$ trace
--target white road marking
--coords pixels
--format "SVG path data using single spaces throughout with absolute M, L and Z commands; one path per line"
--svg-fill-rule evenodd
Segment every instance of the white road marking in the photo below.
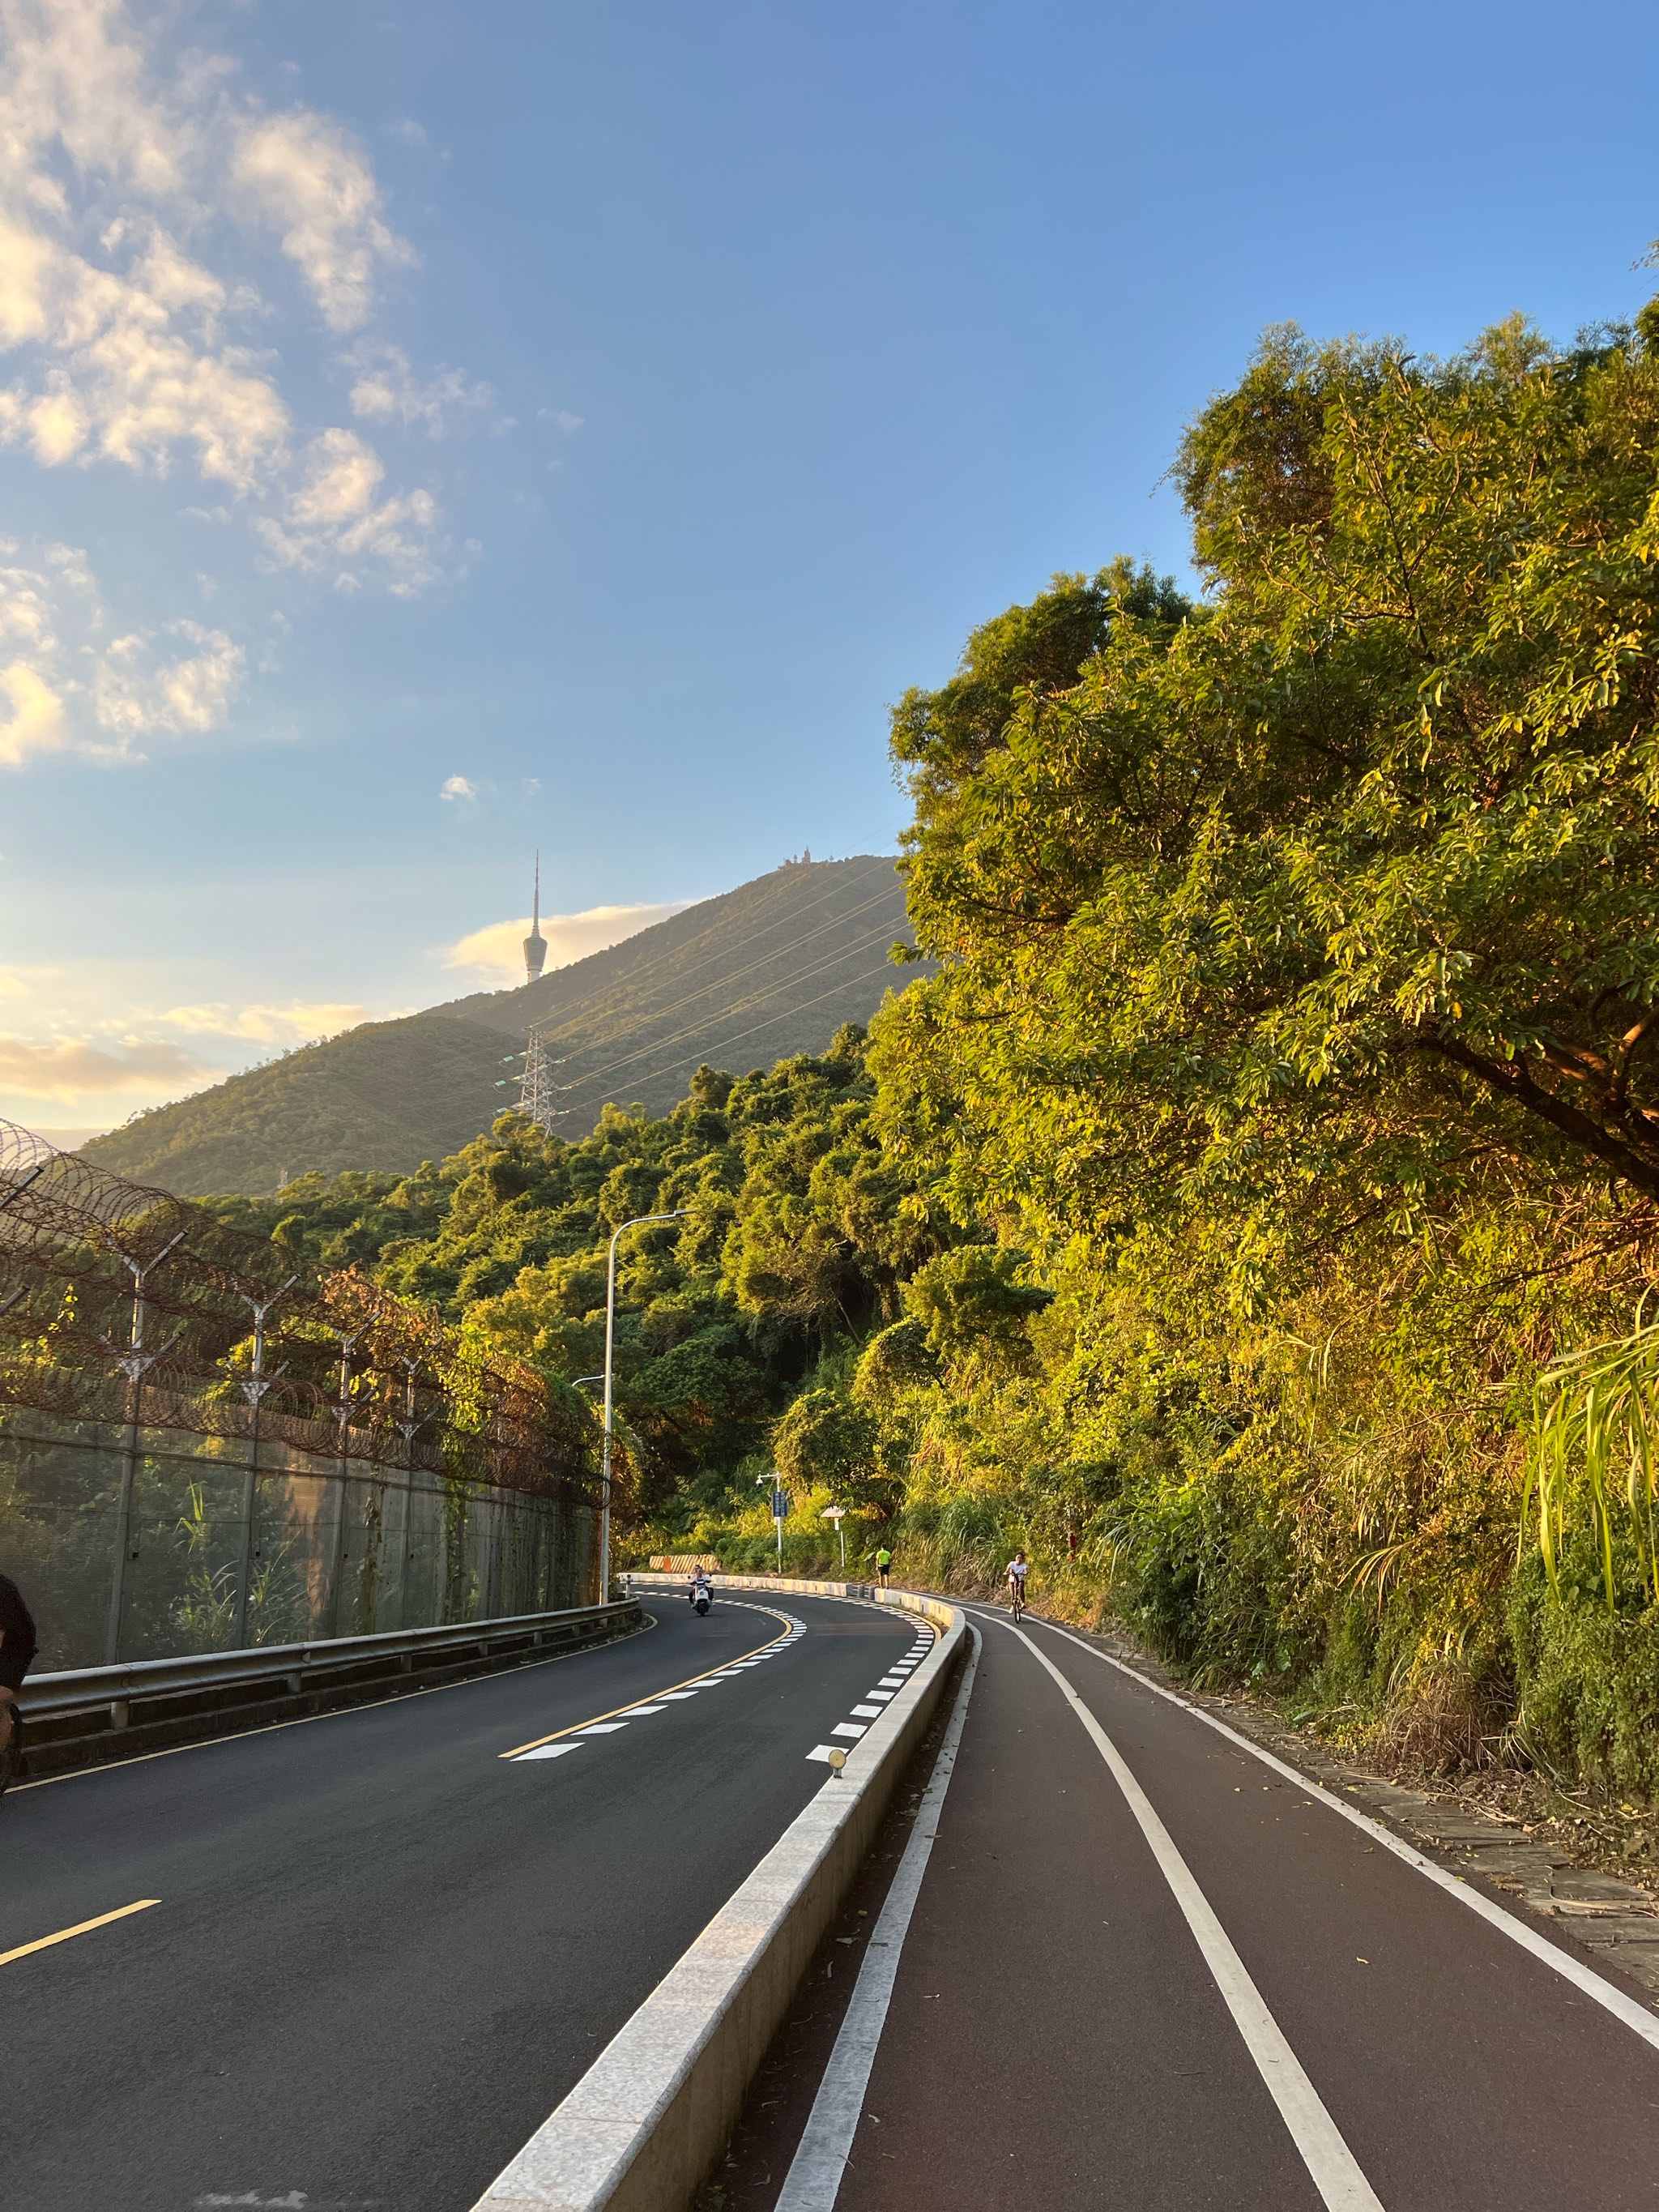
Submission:
M 543 1747 L 520 1753 L 512 1763 L 524 1763 L 533 1760 L 552 1759 L 561 1757 L 580 1747 L 574 1741 L 567 1741 Z
M 592 1723 L 574 1732 L 576 1736 L 581 1737 L 608 1735 L 618 1731 L 629 1724 L 621 1719 Z
M 868 1720 L 881 1717 L 879 1705 L 870 1704 L 858 1704 L 849 1710 L 854 1717 Z
M 665 1703 L 684 1701 L 695 1698 L 697 1692 L 688 1689 L 659 1693 L 659 1702 Z
M 836 1725 L 831 1731 L 832 1735 L 847 1736 L 856 1739 L 860 1738 L 867 1730 L 866 1725 L 848 1722 L 844 1722 Z
M 902 1686 L 900 1678 L 890 1674 L 881 1678 L 881 1686 L 895 1689 Z
M 775 2212 L 832 2212 L 858 2125 L 877 2050 L 884 2027 L 902 1947 L 935 1838 L 968 1708 L 981 1642 L 978 1632 L 970 1630 L 971 1645 L 953 1711 L 902 1856 L 875 1923 L 853 1995 Z M 827 1758 L 829 1747 L 821 1745 L 809 1757 Z
M 636 1705 L 627 1709 L 629 1717 L 640 1715 L 650 1715 L 659 1713 L 666 1709 L 663 1704 L 653 1703 Z
M 825 1762 L 829 1761 L 833 1747 L 827 1744 L 820 1744 L 810 1750 L 805 1755 L 808 1759 Z
M 1051 1622 L 1042 1624 L 1123 1674 L 1138 1686 L 1182 1709 L 1338 1814 L 1571 1984 L 1655 2048 L 1659 2050 L 1659 2022 L 1636 2002 L 1579 1960 L 1493 1902 L 1480 1891 L 1425 1856 L 1393 1831 L 1203 1708 L 1152 1681 L 1109 1653 Z
M 896 1692 L 892 1691 L 877 1689 L 866 1693 L 867 1698 L 883 1703 L 890 1702 Z M 863 1708 L 854 1708 L 856 1712 Z
M 1382 2207 L 1152 1805 L 1116 1747 L 1066 1677 L 1024 1632 L 1005 1621 L 1000 1624 L 1023 1643 L 1053 1679 L 1106 1762 L 1166 1881 L 1244 2043 L 1328 2212 L 1382 2212 Z

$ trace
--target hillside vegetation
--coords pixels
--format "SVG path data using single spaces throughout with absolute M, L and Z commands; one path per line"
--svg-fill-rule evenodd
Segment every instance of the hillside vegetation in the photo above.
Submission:
M 592 1128 L 609 1100 L 636 1101 L 659 1113 L 682 1095 L 691 1072 L 705 1059 L 763 1066 L 781 1055 L 820 1046 L 843 1022 L 867 1022 L 886 991 L 906 980 L 887 960 L 892 944 L 908 936 L 902 890 L 890 860 L 868 856 L 842 861 L 793 863 L 516 990 L 477 994 L 402 1019 L 370 1024 L 289 1054 L 173 1104 L 145 1113 L 82 1149 L 112 1171 L 186 1195 L 271 1193 L 285 1177 L 349 1170 L 411 1171 L 424 1160 L 441 1160 L 486 1128 L 517 1092 L 516 1068 L 532 1020 L 546 1029 L 573 1135 Z
M 630 1214 L 683 1206 L 687 1217 L 623 1240 L 622 1386 L 636 1540 L 764 1551 L 753 1477 L 776 1463 L 799 1496 L 791 1563 L 829 1559 L 813 1510 L 846 1501 L 855 1553 L 887 1531 L 915 1576 L 981 1587 L 1024 1541 L 1048 1607 L 1125 1619 L 1202 1684 L 1250 1684 L 1341 1734 L 1441 1769 L 1503 1757 L 1644 1805 L 1659 1799 L 1659 1328 L 1650 1325 L 1659 1195 L 1659 302 L 1637 321 L 1562 350 L 1515 323 L 1449 362 L 1279 331 L 1191 428 L 1176 464 L 1206 588 L 1198 601 L 1126 563 L 1068 578 L 975 631 L 951 682 L 899 702 L 893 744 L 916 808 L 903 866 L 918 944 L 940 964 L 827 1052 L 735 1080 L 702 1067 L 667 1115 L 607 1114 L 581 1144 L 550 1144 L 510 1116 L 440 1170 L 307 1188 L 247 1213 L 279 1237 L 368 1261 L 564 1379 L 599 1364 L 605 1239 Z

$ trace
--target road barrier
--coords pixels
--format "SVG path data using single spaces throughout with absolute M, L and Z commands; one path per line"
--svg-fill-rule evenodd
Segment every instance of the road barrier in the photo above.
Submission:
M 682 2212 L 723 2153 L 752 2079 L 812 1959 L 873 1843 L 909 1759 L 922 1741 L 967 1639 L 966 1616 L 946 1602 L 859 1583 L 722 1575 L 716 1588 L 856 1599 L 925 1616 L 942 1630 L 933 1651 L 789 1828 L 474 2208 L 474 2212 Z M 682 1592 L 684 1582 L 664 1575 L 630 1575 L 629 1587 Z
M 412 1691 L 533 1662 L 608 1641 L 639 1630 L 643 1620 L 636 1599 L 604 1605 L 526 1614 L 492 1620 L 146 1661 L 41 1675 L 27 1680 L 17 1702 L 25 1721 L 28 1772 L 38 1777 Z

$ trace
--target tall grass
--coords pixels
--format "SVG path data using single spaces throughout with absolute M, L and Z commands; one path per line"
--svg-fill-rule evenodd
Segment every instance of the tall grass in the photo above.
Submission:
M 1589 1540 L 1608 1612 L 1619 1609 L 1620 1530 L 1635 1553 L 1644 1601 L 1659 1604 L 1659 1323 L 1645 1324 L 1639 1307 L 1632 1330 L 1623 1337 L 1593 1346 L 1557 1361 L 1538 1382 L 1522 1504 L 1522 1546 L 1528 1523 L 1535 1524 L 1535 1540 L 1553 1593 L 1559 1598 L 1563 1563 L 1577 1535 Z

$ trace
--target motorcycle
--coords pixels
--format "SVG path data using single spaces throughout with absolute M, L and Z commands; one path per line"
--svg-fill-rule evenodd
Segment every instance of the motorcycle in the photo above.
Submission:
M 696 1585 L 690 1594 L 690 1601 L 695 1611 L 700 1618 L 708 1616 L 712 1602 L 712 1587 L 707 1583 Z

